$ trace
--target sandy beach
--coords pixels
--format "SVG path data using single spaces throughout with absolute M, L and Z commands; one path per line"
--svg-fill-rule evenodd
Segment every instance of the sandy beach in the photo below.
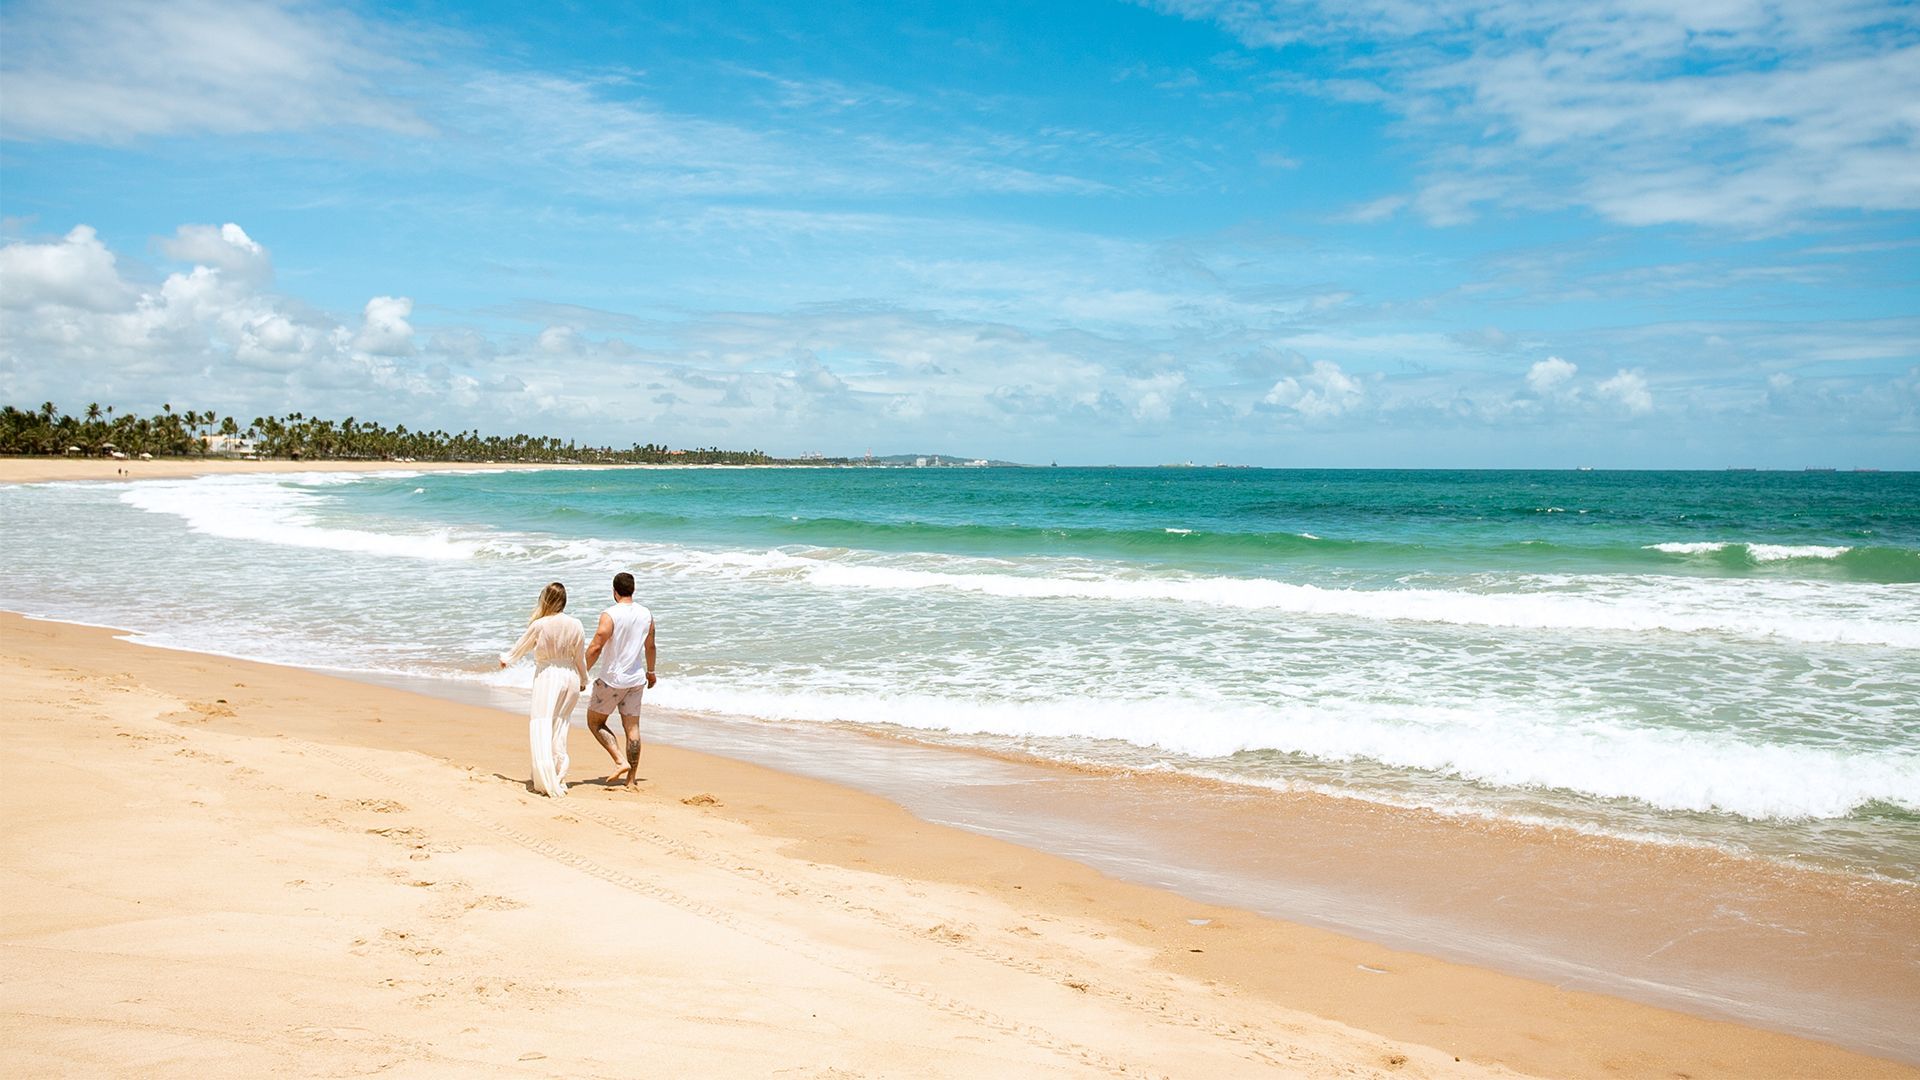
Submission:
M 600 787 L 587 737 L 576 732 L 572 795 L 552 802 L 527 791 L 523 726 L 508 714 L 292 669 L 135 646 L 104 630 L 0 616 L 9 830 L 0 863 L 8 973 L 0 1023 L 15 1066 L 35 1075 L 89 1075 L 112 1067 L 152 1075 L 338 1074 L 398 1067 L 410 1075 L 1197 1075 L 1898 1076 L 1915 1070 L 1813 1042 L 1434 960 L 1109 879 L 1073 862 L 920 821 L 883 799 L 737 762 L 653 745 L 637 796 Z
M 431 472 L 487 470 L 705 467 L 661 465 L 559 465 L 543 463 L 350 461 L 346 460 L 291 461 L 274 459 L 172 458 L 119 460 L 78 457 L 0 457 L 0 483 L 29 483 L 89 480 L 122 481 L 130 479 L 177 479 L 220 474 L 252 474 L 302 472 Z

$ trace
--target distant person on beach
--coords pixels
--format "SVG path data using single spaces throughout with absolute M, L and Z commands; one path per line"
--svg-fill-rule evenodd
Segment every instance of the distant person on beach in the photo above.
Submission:
M 623 765 L 620 745 L 606 723 L 612 713 L 620 713 L 625 737 L 624 766 L 606 779 L 609 785 L 624 777 L 627 790 L 635 790 L 640 753 L 639 712 L 644 690 L 655 685 L 656 642 L 654 621 L 649 609 L 633 601 L 635 584 L 632 574 L 620 571 L 613 579 L 614 604 L 601 614 L 595 636 L 585 651 L 588 668 L 604 656 L 605 660 L 588 704 L 588 729 L 613 758 L 617 767 Z
M 585 634 L 579 619 L 563 614 L 568 599 L 564 584 L 555 581 L 544 588 L 526 630 L 511 651 L 499 657 L 503 669 L 533 651 L 536 663 L 529 717 L 529 736 L 532 764 L 532 785 L 535 790 L 556 799 L 567 791 L 564 779 L 570 763 L 567 748 L 570 719 L 581 693 L 587 689 L 589 665 L 584 648 Z

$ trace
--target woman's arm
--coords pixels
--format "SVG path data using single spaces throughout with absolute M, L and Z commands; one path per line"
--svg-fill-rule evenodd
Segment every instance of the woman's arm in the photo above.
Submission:
M 573 660 L 580 680 L 580 689 L 584 692 L 588 687 L 589 677 L 588 673 L 589 664 L 583 630 L 576 630 L 573 651 L 574 655 Z M 579 623 L 575 619 L 575 626 L 579 628 Z
M 535 625 L 530 623 L 518 641 L 508 653 L 499 654 L 500 667 L 504 668 L 519 660 L 534 646 L 537 636 L 537 630 Z

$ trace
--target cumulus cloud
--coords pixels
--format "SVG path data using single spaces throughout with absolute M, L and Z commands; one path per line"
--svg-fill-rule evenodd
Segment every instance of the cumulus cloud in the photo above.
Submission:
M 158 245 L 174 257 L 208 260 L 149 281 L 87 229 L 0 246 L 7 310 L 0 313 L 0 400 L 69 402 L 81 396 L 143 409 L 165 400 L 248 415 L 290 409 L 432 426 L 549 432 L 571 437 L 842 451 L 911 449 L 1039 460 L 1164 460 L 1175 457 L 1271 460 L 1272 424 L 1248 423 L 1266 412 L 1312 430 L 1328 464 L 1402 461 L 1470 425 L 1484 426 L 1486 447 L 1525 447 L 1546 440 L 1594 437 L 1632 416 L 1653 433 L 1682 422 L 1756 442 L 1787 432 L 1914 431 L 1920 383 L 1888 378 L 1911 367 L 1920 321 L 1694 323 L 1558 332 L 1575 355 L 1634 359 L 1602 379 L 1555 355 L 1527 367 L 1481 366 L 1480 353 L 1437 331 L 1407 332 L 1289 310 L 1284 330 L 1255 333 L 1226 323 L 1170 331 L 1161 339 L 962 317 L 941 310 L 870 304 L 804 304 L 603 319 L 581 336 L 582 312 L 486 312 L 488 323 L 413 329 L 411 297 L 372 296 L 362 310 L 328 315 L 243 273 L 256 240 L 200 225 Z M 1727 341 L 1724 371 L 1702 370 L 1699 343 L 1710 335 Z M 1382 356 L 1398 361 L 1389 374 L 1363 376 L 1347 368 L 1378 367 Z M 32 269 L 62 258 L 87 270 L 55 273 Z M 1657 465 L 1673 441 L 1660 437 L 1644 461 Z M 1888 463 L 1910 460 L 1889 436 Z M 1659 407 L 1646 371 L 1661 372 Z
M 398 368 L 388 356 L 401 345 L 411 301 L 381 297 L 368 303 L 367 325 L 357 334 L 312 309 L 261 289 L 265 252 L 239 228 L 188 227 L 161 246 L 177 257 L 204 256 L 227 267 L 201 264 L 153 282 L 128 280 L 92 229 L 83 224 L 56 242 L 17 241 L 0 248 L 0 267 L 10 314 L 0 321 L 0 399 L 67 397 L 79 385 L 92 397 L 113 397 L 129 407 L 192 396 L 201 404 L 252 410 L 296 396 L 355 408 L 435 389 L 418 373 Z
M 18 310 L 42 306 L 63 307 L 100 312 L 123 310 L 131 304 L 135 295 L 120 279 L 115 255 L 99 240 L 93 227 L 78 225 L 57 243 L 14 243 L 0 249 L 0 305 Z
M 788 375 L 798 387 L 815 394 L 832 396 L 845 393 L 848 389 L 847 384 L 837 375 L 824 365 L 816 354 L 809 350 L 799 350 L 794 357 L 795 367 Z
M 412 353 L 414 330 L 408 321 L 413 305 L 411 298 L 377 296 L 368 300 L 364 309 L 363 325 L 352 340 L 353 347 L 369 353 L 384 356 L 404 356 Z
M 1551 395 L 1568 384 L 1578 370 L 1577 365 L 1555 356 L 1551 356 L 1532 365 L 1526 375 L 1526 384 L 1535 394 L 1543 397 Z
M 575 356 L 580 350 L 583 341 L 572 327 L 563 325 L 553 325 L 545 328 L 537 335 L 536 342 L 538 349 L 543 353 L 555 356 Z
M 1134 395 L 1131 411 L 1136 419 L 1156 423 L 1168 420 L 1177 402 L 1183 397 L 1187 384 L 1187 376 L 1182 372 L 1163 372 L 1144 379 L 1133 380 L 1131 385 Z
M 159 246 L 163 253 L 174 259 L 214 268 L 229 274 L 264 283 L 272 277 L 271 261 L 267 250 L 253 239 L 236 223 L 220 225 L 180 225 L 174 237 L 163 240 Z
M 1360 383 L 1342 371 L 1338 365 L 1328 361 L 1315 361 L 1307 373 L 1297 377 L 1290 376 L 1278 380 L 1263 398 L 1265 404 L 1288 410 L 1307 418 L 1329 418 L 1349 412 L 1363 402 L 1364 390 Z
M 1640 373 L 1623 369 L 1595 386 L 1595 392 L 1604 399 L 1615 402 L 1630 414 L 1639 415 L 1650 412 L 1653 408 L 1653 399 L 1645 378 Z

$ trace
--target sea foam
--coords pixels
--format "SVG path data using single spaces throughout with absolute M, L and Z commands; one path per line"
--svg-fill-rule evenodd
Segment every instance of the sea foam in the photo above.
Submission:
M 1674 731 L 1581 713 L 1545 715 L 1493 702 L 1477 707 L 1444 707 L 1326 699 L 1269 705 L 1171 697 L 1013 701 L 973 700 L 948 695 L 847 693 L 803 686 L 752 688 L 727 679 L 665 680 L 649 699 L 667 707 L 789 721 L 885 725 L 949 733 L 1047 740 L 1110 740 L 1182 756 L 1185 769 L 1256 751 L 1300 755 L 1323 762 L 1370 761 L 1499 787 L 1566 791 L 1603 798 L 1630 799 L 1660 810 L 1729 813 L 1752 819 L 1840 818 L 1876 800 L 1920 811 L 1920 753 L 1846 752 L 1817 746 L 1755 742 L 1719 733 Z M 1249 776 L 1247 768 L 1237 766 L 1225 775 Z
M 301 487 L 321 487 L 365 478 L 358 474 L 288 474 L 270 479 L 220 476 L 183 481 L 149 481 L 130 486 L 119 495 L 122 502 L 140 510 L 180 517 L 193 532 L 229 539 L 376 555 L 432 559 L 471 559 L 486 546 L 480 541 L 456 538 L 450 529 L 388 532 L 320 525 L 314 512 L 323 496 Z
M 1338 589 L 1264 579 L 1088 576 L 1070 577 L 927 571 L 884 566 L 826 563 L 804 570 L 809 581 L 829 587 L 868 589 L 942 589 L 1008 598 L 1135 602 L 1164 601 L 1315 616 L 1528 629 L 1624 632 L 1718 633 L 1739 637 L 1779 638 L 1809 642 L 1920 648 L 1920 622 L 1913 621 L 1910 595 L 1905 622 L 1886 617 L 1797 613 L 1751 603 L 1759 594 L 1750 582 L 1735 603 L 1721 609 L 1699 603 L 1717 598 L 1709 590 L 1661 581 L 1607 595 L 1583 595 L 1565 590 L 1479 593 L 1456 589 Z M 1676 592 L 1693 594 L 1674 603 Z
M 1799 559 L 1838 559 L 1854 549 L 1848 546 L 1828 545 L 1791 545 L 1721 541 L 1669 542 L 1646 545 L 1642 549 L 1684 555 L 1717 553 L 1733 548 L 1741 548 L 1754 562 L 1772 562 Z
M 1894 586 L 1853 585 L 1848 604 L 1836 607 L 1823 583 L 1688 582 L 1610 577 L 1604 591 L 1587 586 L 1586 579 L 1537 577 L 1532 588 L 1482 592 L 1466 588 L 1337 588 L 1269 579 L 1152 572 L 1117 564 L 1075 559 L 1025 561 L 928 553 L 890 556 L 832 548 L 709 550 L 674 545 L 395 525 L 390 530 L 323 523 L 327 487 L 366 478 L 358 474 L 328 473 L 143 482 L 120 492 L 120 501 L 141 510 L 179 517 L 195 532 L 230 539 L 381 556 L 466 561 L 482 555 L 597 570 L 615 564 L 658 575 L 804 585 L 827 590 L 946 591 L 1009 600 L 1176 604 L 1325 618 L 1549 631 L 1702 634 L 1818 643 L 1920 648 L 1920 621 L 1911 591 L 1873 602 Z M 1748 545 L 1772 558 L 1829 558 L 1846 548 Z M 1654 545 L 1658 547 L 1706 551 L 1698 545 Z

